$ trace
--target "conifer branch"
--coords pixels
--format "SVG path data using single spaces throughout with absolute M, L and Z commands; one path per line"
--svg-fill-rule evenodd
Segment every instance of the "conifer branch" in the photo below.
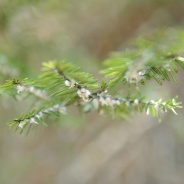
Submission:
M 16 86 L 17 90 L 17 94 L 20 94 L 22 92 L 27 92 L 34 95 L 35 96 L 41 99 L 49 101 L 50 99 L 47 93 L 42 90 L 38 89 L 33 86 L 31 86 L 25 85 L 19 82 L 20 83 L 15 84 L 17 83 L 14 83 L 17 87 Z
M 30 131 L 31 127 L 33 124 L 36 125 L 43 124 L 41 125 L 47 126 L 47 125 L 44 120 L 44 116 L 45 117 L 49 115 L 54 113 L 61 114 L 66 114 L 66 106 L 65 108 L 64 104 L 56 104 L 52 106 L 44 109 L 44 108 L 36 112 L 35 111 L 35 110 L 32 111 L 27 114 L 23 114 L 18 118 L 14 119 L 14 121 L 8 123 L 9 127 L 11 128 L 15 126 L 15 130 L 19 130 L 17 129 L 20 128 L 20 133 L 23 133 L 25 128 L 28 127 L 28 131 Z
M 148 115 L 151 110 L 151 114 L 158 117 L 160 122 L 160 111 L 165 112 L 167 112 L 168 109 L 173 111 L 176 115 L 177 114 L 174 109 L 177 108 L 181 108 L 181 103 L 176 102 L 176 98 L 173 99 L 166 102 L 162 102 L 162 98 L 156 101 L 152 100 L 147 102 L 142 98 L 139 99 L 135 98 L 136 99 L 131 98 L 131 99 L 119 97 L 120 98 L 111 97 L 111 95 L 109 94 L 104 94 L 108 92 L 107 91 L 106 89 L 101 87 L 101 89 L 96 92 L 92 92 L 88 89 L 82 86 L 77 82 L 75 80 L 71 80 L 65 76 L 64 72 L 62 71 L 57 67 L 56 67 L 54 71 L 59 75 L 64 78 L 64 82 L 66 86 L 67 86 L 71 89 L 72 88 L 76 88 L 77 90 L 77 95 L 86 103 L 81 103 L 84 107 L 87 102 L 91 102 L 93 104 L 95 103 L 96 110 L 99 111 L 104 106 L 112 108 L 114 108 L 114 110 L 118 109 L 117 106 L 121 106 L 120 107 L 119 111 L 122 107 L 122 111 L 126 111 L 126 112 L 130 110 L 140 111 L 141 112 L 145 110 Z
M 9 123 L 10 128 L 14 126 L 22 133 L 27 126 L 29 130 L 34 125 L 41 124 L 45 125 L 45 116 L 55 114 L 65 114 L 67 107 L 77 104 L 80 110 L 87 112 L 96 111 L 100 113 L 106 113 L 115 116 L 125 117 L 132 112 L 144 112 L 148 115 L 156 116 L 161 121 L 160 114 L 170 110 L 177 114 L 175 110 L 177 108 L 182 108 L 181 102 L 177 102 L 177 97 L 168 100 L 164 102 L 161 97 L 157 100 L 146 100 L 150 97 L 143 97 L 141 93 L 135 92 L 135 94 L 122 95 L 121 92 L 120 85 L 125 88 L 125 84 L 136 84 L 137 88 L 139 83 L 144 84 L 146 80 L 150 80 L 152 78 L 160 84 L 165 80 L 170 81 L 171 77 L 177 85 L 177 81 L 175 74 L 178 72 L 179 66 L 184 69 L 184 58 L 180 49 L 184 44 L 183 42 L 174 47 L 172 43 L 163 48 L 159 46 L 162 42 L 162 37 L 167 33 L 163 31 L 162 36 L 154 35 L 156 39 L 138 39 L 134 45 L 133 48 L 124 52 L 115 54 L 104 62 L 106 68 L 100 72 L 105 75 L 105 76 L 100 85 L 95 78 L 88 73 L 80 71 L 80 68 L 64 61 L 52 61 L 43 63 L 43 71 L 37 80 L 33 80 L 25 79 L 21 81 L 17 80 L 8 80 L 0 89 L 8 93 L 13 96 L 18 95 L 22 92 L 26 92 L 35 96 L 40 100 L 42 100 L 38 106 L 34 106 L 33 110 L 29 113 L 23 114 L 12 122 Z M 118 88 L 118 93 L 112 93 L 113 89 L 115 92 Z M 184 37 L 184 33 L 179 35 Z M 169 51 L 173 49 L 173 54 Z
M 142 62 L 133 63 L 136 61 L 134 61 L 127 63 L 127 60 L 123 57 L 125 56 L 119 56 L 113 55 L 111 60 L 106 60 L 105 63 L 107 69 L 101 71 L 102 74 L 105 74 L 106 77 L 110 79 L 107 85 L 111 88 L 115 82 L 117 85 L 121 83 L 123 84 L 128 83 L 134 83 L 138 84 L 140 82 L 141 84 L 145 84 L 145 80 L 149 80 L 152 78 L 157 81 L 161 86 L 164 80 L 171 81 L 171 77 L 175 83 L 178 84 L 175 74 L 178 73 L 179 68 L 177 67 L 181 66 L 184 70 L 184 57 L 180 56 L 173 57 L 171 60 L 170 56 L 165 57 L 170 59 L 170 60 L 166 62 L 161 60 L 159 64 L 150 63 L 152 64 L 146 63 L 140 63 Z M 114 59 L 115 61 L 117 56 L 119 60 L 118 62 L 114 62 Z
M 5 84 L 4 85 L 0 87 L 3 91 L 12 92 L 12 96 L 14 93 L 14 95 L 19 94 L 23 92 L 26 92 L 35 96 L 36 97 L 40 98 L 41 99 L 49 101 L 50 99 L 49 95 L 43 90 L 40 89 L 34 86 L 35 82 L 36 81 L 30 80 L 27 79 L 27 78 L 22 81 L 14 79 L 12 80 L 7 80 Z

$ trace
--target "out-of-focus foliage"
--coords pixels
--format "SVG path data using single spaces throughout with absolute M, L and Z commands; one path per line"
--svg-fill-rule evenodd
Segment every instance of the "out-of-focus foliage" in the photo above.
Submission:
M 178 56 L 183 56 L 184 35 L 183 31 L 170 30 L 166 29 L 167 30 L 160 30 L 153 34 L 151 38 L 140 38 L 136 40 L 132 49 L 127 50 L 123 53 L 117 53 L 113 54 L 111 58 L 105 61 L 105 65 L 107 69 L 103 70 L 101 73 L 106 75 L 107 77 L 111 77 L 110 85 L 114 85 L 115 82 L 117 86 L 118 85 L 123 82 L 133 83 L 137 83 L 141 81 L 144 84 L 145 79 L 149 80 L 153 78 L 160 84 L 162 84 L 162 80 L 166 80 L 170 81 L 170 76 L 177 85 L 177 80 L 174 74 L 178 72 L 178 65 L 184 69 L 183 58 Z

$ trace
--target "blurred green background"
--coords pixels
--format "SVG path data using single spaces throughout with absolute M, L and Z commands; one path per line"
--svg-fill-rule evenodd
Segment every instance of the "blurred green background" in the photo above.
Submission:
M 26 137 L 16 134 L 6 126 L 6 122 L 10 121 L 28 108 L 29 100 L 17 102 L 10 98 L 0 98 L 0 183 L 7 184 L 113 184 L 184 184 L 184 135 L 183 110 L 178 110 L 179 117 L 170 113 L 162 117 L 163 121 L 160 125 L 155 118 L 137 114 L 131 117 L 129 122 L 122 120 L 116 120 L 93 113 L 86 115 L 81 115 L 77 112 L 64 116 L 57 122 L 50 122 L 48 127 L 39 128 L 35 133 Z M 7 78 L 16 76 L 36 78 L 41 69 L 41 63 L 50 60 L 65 58 L 79 66 L 85 71 L 92 73 L 100 79 L 98 72 L 101 67 L 101 61 L 107 57 L 110 52 L 123 50 L 135 37 L 148 34 L 159 28 L 184 28 L 184 0 L 72 0 L 0 0 L 0 61 L 1 85 Z M 179 81 L 179 86 L 167 82 L 162 88 L 154 83 L 154 90 L 147 92 L 160 97 L 164 95 L 171 97 L 179 95 L 179 100 L 184 101 L 184 91 L 182 81 L 184 73 L 182 70 L 178 75 Z M 6 62 L 17 70 L 10 70 L 9 75 L 4 77 L 2 68 Z

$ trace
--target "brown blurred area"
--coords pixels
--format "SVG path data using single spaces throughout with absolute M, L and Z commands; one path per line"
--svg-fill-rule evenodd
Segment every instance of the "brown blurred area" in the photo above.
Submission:
M 51 121 L 48 127 L 38 128 L 35 134 L 31 133 L 26 137 L 13 133 L 5 123 L 12 120 L 26 109 L 29 100 L 22 103 L 16 102 L 11 99 L 1 99 L 0 106 L 0 183 L 7 184 L 113 184 L 184 184 L 184 137 L 183 110 L 178 110 L 178 116 L 168 113 L 162 117 L 163 120 L 161 124 L 154 118 L 144 115 L 136 114 L 130 117 L 129 121 L 113 119 L 107 116 L 101 116 L 95 113 L 84 115 L 75 112 L 62 117 L 57 123 Z M 184 0 L 178 0 L 84 0 L 61 0 L 30 1 L 18 0 L 11 1 L 5 0 L 0 0 L 0 53 L 10 58 L 11 62 L 18 62 L 20 66 L 25 68 L 22 75 L 35 76 L 41 69 L 41 63 L 50 60 L 65 58 L 82 67 L 83 70 L 99 76 L 98 71 L 101 67 L 101 61 L 107 57 L 111 51 L 121 51 L 128 47 L 129 43 L 137 36 L 149 34 L 156 29 L 169 27 L 178 28 L 183 28 L 184 22 Z M 182 82 L 184 72 L 181 70 L 178 76 L 179 80 L 179 87 L 169 82 L 160 87 L 155 83 L 154 91 L 148 92 L 161 96 L 173 97 L 179 95 L 179 100 L 184 101 L 184 92 Z

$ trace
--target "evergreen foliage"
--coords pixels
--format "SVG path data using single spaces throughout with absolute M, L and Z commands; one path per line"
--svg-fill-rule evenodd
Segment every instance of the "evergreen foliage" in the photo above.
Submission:
M 138 112 L 150 114 L 157 117 L 160 122 L 160 113 L 171 110 L 176 114 L 175 108 L 181 108 L 181 102 L 177 102 L 177 97 L 162 102 L 162 97 L 157 100 L 150 100 L 148 96 L 142 96 L 139 83 L 146 84 L 147 80 L 153 79 L 161 85 L 164 80 L 170 81 L 172 79 L 176 84 L 178 83 L 175 75 L 180 67 L 184 69 L 184 58 L 182 55 L 184 43 L 184 32 L 171 29 L 158 31 L 147 38 L 139 38 L 126 50 L 124 52 L 114 53 L 109 58 L 104 61 L 105 68 L 100 73 L 104 75 L 102 82 L 98 83 L 97 79 L 90 74 L 82 71 L 77 67 L 63 60 L 59 61 L 51 61 L 43 63 L 43 71 L 37 79 L 17 79 L 7 80 L 5 84 L 1 86 L 1 90 L 16 98 L 27 98 L 28 96 L 34 96 L 37 100 L 30 112 L 23 114 L 19 117 L 8 123 L 10 127 L 14 127 L 22 133 L 25 131 L 29 132 L 32 127 L 39 124 L 46 125 L 45 118 L 46 116 L 57 115 L 55 117 L 65 113 L 69 108 L 69 106 L 76 105 L 81 111 L 86 112 L 96 111 L 101 114 L 106 113 L 110 114 L 114 117 L 118 117 L 127 118 L 131 112 Z

